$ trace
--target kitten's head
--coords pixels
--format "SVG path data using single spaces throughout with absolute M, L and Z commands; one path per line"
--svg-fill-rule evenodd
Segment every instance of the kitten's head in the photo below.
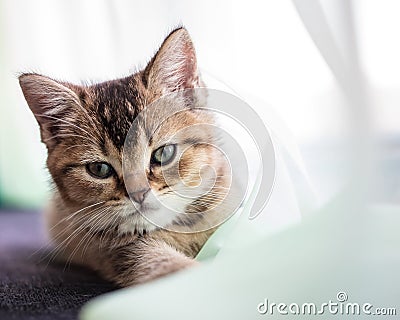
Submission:
M 189 189 L 201 182 L 199 170 L 205 166 L 211 166 L 217 175 L 223 175 L 222 155 L 204 141 L 214 144 L 214 137 L 211 129 L 184 130 L 202 123 L 211 124 L 215 121 L 208 112 L 190 108 L 176 114 L 161 124 L 157 115 L 169 113 L 169 105 L 195 104 L 199 107 L 205 101 L 191 94 L 186 95 L 187 89 L 201 87 L 202 83 L 198 72 L 194 47 L 186 30 L 180 27 L 170 34 L 144 70 L 125 78 L 87 86 L 79 86 L 57 81 L 37 74 L 23 74 L 19 79 L 23 93 L 40 126 L 42 141 L 46 144 L 48 151 L 47 165 L 65 206 L 73 211 L 88 207 L 78 213 L 86 216 L 89 227 L 101 229 L 114 227 L 121 232 L 149 231 L 156 227 L 137 212 L 139 210 L 162 227 L 173 224 L 194 223 L 193 219 L 185 221 L 170 212 L 166 213 L 159 200 L 179 211 L 202 211 L 212 202 L 201 201 L 194 196 L 181 198 L 178 193 Z M 131 160 L 123 173 L 123 156 L 125 139 L 132 124 L 141 112 L 153 102 L 157 111 L 143 121 L 138 121 L 129 144 Z M 160 103 L 156 103 L 161 96 L 183 92 Z M 166 142 L 165 137 L 175 137 Z

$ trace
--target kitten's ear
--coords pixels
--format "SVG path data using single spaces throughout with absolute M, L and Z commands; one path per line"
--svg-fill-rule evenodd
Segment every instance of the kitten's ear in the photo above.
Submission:
M 19 78 L 19 82 L 25 98 L 41 129 L 41 135 L 42 141 L 49 147 L 48 139 L 51 138 L 54 133 L 54 128 L 63 120 L 57 120 L 65 117 L 71 110 L 71 108 L 75 108 L 80 105 L 79 99 L 75 92 L 65 85 L 49 78 L 38 74 L 29 73 L 27 74 L 22 74 Z
M 201 82 L 197 68 L 197 63 L 195 51 L 193 44 L 189 35 L 185 28 L 178 28 L 171 32 L 167 37 L 156 54 L 146 67 L 143 74 L 143 80 L 147 88 L 151 90 L 164 93 L 184 89 L 197 87 L 201 86 Z

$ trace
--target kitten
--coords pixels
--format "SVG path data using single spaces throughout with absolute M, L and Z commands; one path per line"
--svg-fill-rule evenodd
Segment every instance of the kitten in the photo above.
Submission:
M 215 125 L 215 118 L 210 112 L 192 107 L 205 107 L 206 97 L 196 96 L 195 91 L 184 90 L 205 87 L 198 72 L 194 46 L 185 28 L 178 28 L 170 33 L 145 69 L 127 77 L 97 84 L 80 86 L 54 80 L 38 74 L 30 73 L 21 75 L 19 79 L 24 96 L 40 127 L 42 141 L 48 149 L 47 165 L 55 186 L 54 196 L 46 213 L 50 236 L 56 246 L 55 250 L 64 260 L 85 265 L 97 271 L 104 277 L 120 286 L 128 286 L 145 282 L 196 264 L 194 258 L 216 227 L 216 220 L 229 215 L 229 205 L 222 208 L 213 207 L 225 196 L 230 183 L 229 173 L 222 155 L 206 143 L 190 144 L 178 158 L 176 149 L 184 146 L 187 141 L 206 140 L 213 144 L 218 143 L 211 130 L 195 130 L 178 135 L 179 141 L 174 144 L 161 145 L 163 137 L 173 135 L 183 128 L 200 124 Z M 183 112 L 172 116 L 162 126 L 163 135 L 156 131 L 148 140 L 143 137 L 150 128 L 158 125 L 155 115 L 138 124 L 135 140 L 131 144 L 133 154 L 148 163 L 140 180 L 135 173 L 143 167 L 133 161 L 130 168 L 133 178 L 128 189 L 124 180 L 122 159 L 125 139 L 133 122 L 146 107 L 166 95 L 181 92 L 177 99 L 172 94 L 169 103 L 191 105 Z M 199 170 L 205 165 L 214 168 L 217 178 L 209 193 L 193 198 L 182 198 L 175 192 L 178 187 L 189 189 L 200 182 Z M 185 213 L 185 218 L 164 214 L 162 206 L 156 203 L 157 198 L 174 205 Z M 168 178 L 168 184 L 162 170 L 168 172 L 171 165 L 179 168 L 179 174 Z M 157 226 L 139 213 L 140 208 L 150 216 L 161 217 Z M 164 102 L 157 107 L 161 113 L 170 112 Z

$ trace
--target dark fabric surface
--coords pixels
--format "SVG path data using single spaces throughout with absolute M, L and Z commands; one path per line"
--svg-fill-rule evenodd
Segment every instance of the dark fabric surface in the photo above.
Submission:
M 66 267 L 62 264 L 43 259 L 49 249 L 46 249 L 48 243 L 44 235 L 40 214 L 36 212 L 0 211 L 0 320 L 15 319 L 77 319 L 78 313 L 83 304 L 94 297 L 115 289 L 112 285 L 99 278 L 96 274 L 89 270 L 75 266 Z

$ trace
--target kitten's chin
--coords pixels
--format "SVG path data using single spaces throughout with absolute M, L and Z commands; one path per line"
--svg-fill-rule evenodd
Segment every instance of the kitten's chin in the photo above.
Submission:
M 141 213 L 134 211 L 124 216 L 123 221 L 119 225 L 119 232 L 122 234 L 130 233 L 134 234 L 136 233 L 143 234 L 143 231 L 147 233 L 162 228 L 160 229 L 166 228 L 171 225 L 176 217 L 176 213 L 168 214 L 168 210 L 154 209 L 153 207 L 149 207 L 140 211 Z

